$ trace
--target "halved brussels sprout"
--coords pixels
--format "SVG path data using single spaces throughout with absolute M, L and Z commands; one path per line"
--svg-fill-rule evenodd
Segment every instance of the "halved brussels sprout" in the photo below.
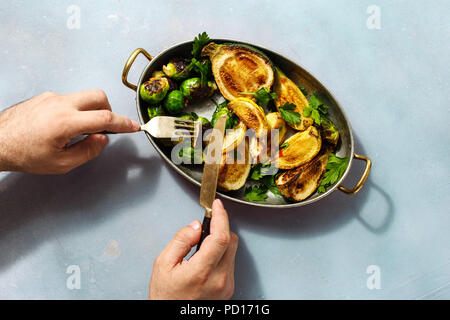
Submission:
M 185 105 L 185 100 L 183 95 L 181 91 L 177 90 L 174 90 L 169 93 L 164 101 L 164 106 L 167 111 L 171 114 L 178 114 L 182 112 Z
M 148 103 L 153 105 L 157 104 L 164 99 L 166 95 L 169 90 L 169 84 L 168 79 L 164 77 L 159 79 L 151 78 L 140 86 L 140 95 L 143 100 Z
M 154 71 L 152 74 L 152 78 L 159 79 L 166 76 L 164 72 L 162 71 Z
M 212 72 L 218 87 L 224 98 L 230 101 L 246 95 L 244 93 L 251 93 L 256 92 L 262 88 L 266 88 L 269 93 L 274 79 L 274 74 L 271 62 L 266 55 L 256 49 L 244 44 L 234 43 L 218 44 L 211 42 L 202 49 L 202 56 L 209 56 L 212 66 Z
M 336 146 L 339 140 L 339 132 L 334 124 L 328 119 L 324 117 L 322 117 L 321 122 L 321 132 L 323 137 L 330 145 L 335 146 Z
M 211 96 L 217 88 L 217 87 L 214 81 L 208 81 L 206 86 L 201 86 L 201 79 L 197 77 L 193 78 L 187 79 L 181 83 L 180 88 L 181 91 L 188 101 L 197 101 Z
M 187 60 L 179 58 L 176 58 L 171 60 L 168 64 L 163 66 L 162 68 L 164 73 L 169 77 L 175 80 L 182 80 L 187 78 L 190 76 L 193 65 Z
M 163 106 L 158 106 L 154 107 L 149 107 L 148 106 L 147 111 L 149 118 L 149 120 L 157 116 L 160 116 L 164 115 L 164 111 L 162 107 Z
M 198 115 L 196 113 L 192 112 L 191 113 L 183 112 L 180 116 L 179 114 L 179 118 L 185 119 L 192 120 L 194 121 L 198 119 Z

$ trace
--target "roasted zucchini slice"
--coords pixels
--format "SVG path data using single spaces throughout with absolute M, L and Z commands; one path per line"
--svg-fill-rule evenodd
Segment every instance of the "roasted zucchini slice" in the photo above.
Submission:
M 220 91 L 224 98 L 230 101 L 245 95 L 241 93 L 253 93 L 262 88 L 266 88 L 269 92 L 274 80 L 274 74 L 271 62 L 265 55 L 256 49 L 246 45 L 236 43 L 226 44 L 217 44 L 213 42 L 203 48 L 202 52 L 202 56 L 208 56 L 211 61 L 213 75 Z
M 300 123 L 296 124 L 292 124 L 288 123 L 294 129 L 303 131 L 313 124 L 313 120 L 310 118 L 303 115 L 303 109 L 309 106 L 309 102 L 295 83 L 291 80 L 278 68 L 276 68 L 276 73 L 274 87 L 274 92 L 278 95 L 274 101 L 278 110 L 287 103 L 293 103 L 297 107 L 293 111 L 297 112 L 301 115 L 301 119 Z
M 222 161 L 219 171 L 218 182 L 218 186 L 221 190 L 228 191 L 237 190 L 241 188 L 245 185 L 246 181 L 251 169 L 251 163 L 249 159 L 248 139 L 244 139 L 239 146 L 235 149 L 223 154 Z M 232 163 L 228 163 L 227 158 L 236 160 Z
M 330 152 L 329 150 L 325 150 L 319 153 L 313 160 L 297 168 L 285 172 L 278 177 L 276 181 L 276 184 L 281 193 L 285 196 L 296 201 L 301 201 L 307 198 L 312 194 L 313 194 L 320 184 L 321 179 L 326 170 L 326 167 Z
M 247 127 L 246 126 L 243 122 L 239 122 L 237 126 L 233 129 L 228 129 L 224 137 L 223 146 L 223 152 L 228 152 L 233 150 L 243 141 Z
M 266 117 L 268 125 L 268 129 L 269 131 L 278 129 L 279 143 L 281 144 L 284 139 L 285 135 L 287 131 L 286 123 L 281 116 L 279 112 L 273 112 L 268 114 L 267 113 Z
M 321 137 L 318 131 L 314 126 L 311 126 L 304 131 L 298 132 L 286 140 L 284 144 L 284 148 L 280 148 L 280 154 L 278 158 L 278 165 L 280 169 L 292 169 L 300 166 L 310 161 L 319 153 L 322 144 Z
M 267 134 L 268 127 L 267 122 L 265 115 L 264 110 L 250 99 L 241 97 L 233 100 L 226 106 L 235 113 L 240 120 L 249 128 L 254 130 L 257 137 L 260 137 Z

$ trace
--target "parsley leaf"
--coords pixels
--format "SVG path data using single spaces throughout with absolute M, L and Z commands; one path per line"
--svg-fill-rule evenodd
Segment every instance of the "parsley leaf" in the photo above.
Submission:
M 208 64 L 206 63 L 202 63 L 196 59 L 192 57 L 191 64 L 193 64 L 195 71 L 200 74 L 200 78 L 201 86 L 204 87 L 207 85 L 207 79 L 210 69 Z
M 250 201 L 264 201 L 268 197 L 266 193 L 268 189 L 265 185 L 254 185 L 256 186 L 246 188 L 245 193 L 245 198 Z
M 253 167 L 250 175 L 250 179 L 257 181 L 261 181 L 261 182 L 265 188 L 265 192 L 268 190 L 275 195 L 279 196 L 283 196 L 279 190 L 276 185 L 275 180 L 275 175 L 267 175 L 268 169 L 266 168 L 270 167 L 271 163 L 267 162 L 263 164 L 258 164 Z M 264 188 L 260 190 L 262 194 L 262 192 Z
M 288 147 L 289 147 L 289 143 L 286 142 L 284 143 L 281 145 L 280 144 L 280 149 L 284 149 Z
M 321 125 L 322 121 L 325 117 L 325 116 L 328 112 L 328 107 L 325 105 L 323 103 L 314 93 L 310 97 L 309 106 L 303 109 L 303 115 L 307 117 L 311 117 L 317 125 Z
M 271 192 L 275 195 L 279 196 L 283 196 L 282 195 L 280 191 L 277 187 L 275 181 L 275 175 L 271 175 L 269 176 L 265 176 L 262 178 L 262 182 L 268 189 Z
M 194 38 L 193 48 L 191 52 L 191 53 L 194 58 L 198 58 L 203 47 L 211 41 L 211 40 L 205 31 L 204 33 L 198 34 L 198 36 Z
M 251 170 L 250 175 L 250 179 L 257 181 L 261 179 L 263 177 L 268 176 L 268 169 L 267 169 L 271 164 L 269 160 L 268 162 L 267 162 L 263 164 L 256 164 Z
M 277 96 L 276 93 L 271 93 L 265 88 L 261 88 L 253 94 L 255 99 L 257 100 L 257 104 L 264 108 L 266 108 L 270 101 L 276 99 Z
M 296 105 L 291 103 L 286 102 L 283 106 L 279 107 L 279 110 L 282 117 L 285 121 L 291 124 L 299 124 L 301 121 L 301 116 L 299 112 L 293 111 L 296 107 Z
M 320 185 L 318 189 L 318 193 L 324 193 L 326 190 L 326 188 L 334 184 L 341 178 L 347 167 L 349 162 L 349 157 L 341 158 L 337 157 L 335 154 L 331 153 L 330 154 L 326 168 L 326 171 Z
M 241 94 L 246 94 L 251 95 L 255 98 L 258 105 L 264 108 L 268 108 L 267 107 L 271 101 L 277 98 L 277 94 L 273 92 L 274 93 L 270 93 L 266 88 L 262 88 L 257 91 L 253 93 L 247 92 L 241 92 Z
M 250 178 L 251 179 L 256 181 L 260 180 L 263 176 L 260 170 L 261 164 L 257 164 L 251 169 Z

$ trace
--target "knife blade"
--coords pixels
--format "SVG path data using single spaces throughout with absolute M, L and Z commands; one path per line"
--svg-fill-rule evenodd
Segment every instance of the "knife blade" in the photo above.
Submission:
M 199 203 L 205 209 L 205 213 L 202 226 L 202 232 L 200 240 L 197 246 L 197 251 L 198 251 L 203 241 L 210 232 L 210 222 L 212 215 L 212 204 L 215 198 L 220 165 L 221 164 L 223 143 L 226 121 L 226 115 L 225 115 L 218 119 L 213 129 L 206 152 L 205 162 L 203 172 Z

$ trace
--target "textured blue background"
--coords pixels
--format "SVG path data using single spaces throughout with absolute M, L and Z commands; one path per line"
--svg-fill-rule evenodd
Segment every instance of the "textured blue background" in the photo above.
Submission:
M 179 42 L 189 40 L 205 29 L 211 37 L 240 39 L 276 50 L 307 68 L 330 89 L 343 106 L 352 124 L 356 140 L 356 152 L 373 158 L 373 168 L 369 179 L 359 195 L 350 196 L 337 192 L 318 203 L 296 209 L 279 211 L 248 207 L 225 201 L 231 217 L 232 228 L 241 237 L 236 262 L 236 287 L 234 299 L 354 298 L 369 299 L 392 298 L 450 298 L 449 135 L 450 29 L 448 1 L 258 1 L 153 1 L 3 1 L 0 5 L 0 109 L 48 90 L 63 93 L 92 88 L 101 88 L 105 90 L 115 111 L 136 119 L 134 93 L 121 84 L 121 72 L 128 55 L 139 46 L 154 54 Z M 110 145 L 98 159 L 64 176 L 35 176 L 17 173 L 0 173 L 0 298 L 61 298 L 65 299 L 146 298 L 153 260 L 179 228 L 202 216 L 203 210 L 197 205 L 199 189 L 183 180 L 160 159 L 143 134 L 112 136 Z M 67 290 L 66 285 L 66 267 L 77 264 L 81 269 L 81 290 Z M 368 6 L 373 4 L 381 8 L 381 30 L 369 30 L 366 26 Z M 381 290 L 369 290 L 366 285 L 368 265 L 378 265 L 381 271 Z M 81 8 L 81 29 L 66 28 L 69 15 L 66 11 L 71 3 Z M 344 185 L 351 186 L 360 175 L 363 166 L 356 162 Z M 130 75 L 130 81 L 135 82 L 147 61 L 139 57 Z

